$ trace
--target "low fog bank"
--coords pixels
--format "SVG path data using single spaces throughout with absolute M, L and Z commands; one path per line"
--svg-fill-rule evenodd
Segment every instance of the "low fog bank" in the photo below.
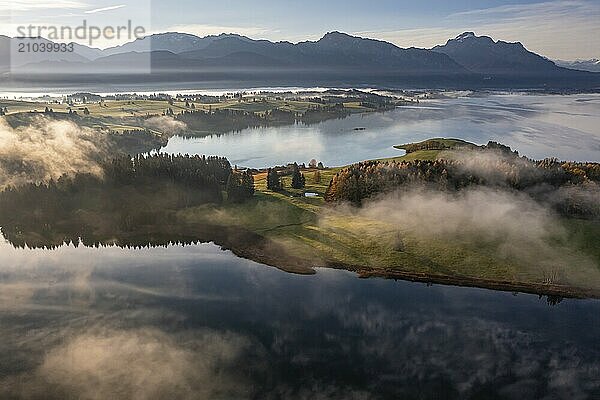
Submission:
M 98 161 L 108 153 L 108 145 L 106 137 L 89 128 L 81 127 L 72 122 L 54 120 L 40 116 L 33 119 L 31 124 L 14 128 L 9 125 L 4 118 L 0 118 L 0 190 L 10 186 L 18 186 L 29 183 L 37 183 L 59 178 L 62 174 L 72 174 L 77 172 L 93 174 L 99 176 L 103 173 Z
M 525 273 L 540 277 L 548 283 L 569 283 L 587 286 L 600 284 L 598 260 L 579 249 L 579 243 L 573 243 L 571 235 L 560 217 L 548 207 L 534 200 L 527 194 L 496 188 L 475 187 L 456 192 L 434 190 L 423 186 L 411 186 L 366 201 L 360 209 L 346 205 L 337 207 L 338 211 L 347 212 L 359 217 L 389 225 L 396 229 L 399 242 L 404 236 L 416 238 L 422 243 L 434 240 L 460 244 L 485 251 L 491 251 L 494 256 L 508 263 L 517 263 L 526 267 Z M 392 247 L 398 247 L 398 243 L 391 243 Z
M 188 126 L 183 122 L 179 121 L 173 118 L 165 116 L 156 116 L 148 119 L 144 121 L 144 126 L 150 129 L 159 131 L 170 136 L 173 135 L 184 132 Z
M 581 165 L 590 165 L 596 163 L 582 163 L 560 162 L 555 159 L 550 159 L 534 162 L 524 157 L 518 157 L 518 153 L 496 150 L 484 151 L 462 151 L 450 153 L 451 159 L 457 162 L 456 167 L 462 174 L 474 176 L 487 186 L 498 187 L 510 187 L 519 189 L 541 202 L 559 209 L 572 206 L 578 206 L 583 210 L 588 210 L 594 215 L 600 215 L 600 186 L 598 182 L 598 169 L 589 168 L 581 169 Z
M 491 141 L 486 146 L 445 150 L 436 160 L 420 160 L 405 162 L 363 162 L 347 167 L 335 175 L 326 193 L 326 200 L 337 205 L 334 210 L 365 220 L 358 229 L 381 241 L 385 229 L 391 229 L 389 247 L 403 252 L 405 238 L 412 246 L 407 254 L 414 255 L 427 262 L 449 266 L 483 277 L 489 276 L 483 268 L 489 264 L 490 276 L 502 275 L 506 279 L 521 279 L 528 282 L 560 283 L 593 288 L 600 287 L 600 251 L 597 244 L 597 223 L 600 216 L 600 164 L 563 162 L 554 159 L 536 161 L 521 157 L 506 146 Z M 377 221 L 376 228 L 370 229 L 368 220 Z M 440 267 L 439 273 L 454 273 L 453 268 L 445 271 Z M 424 142 L 422 150 L 433 144 Z

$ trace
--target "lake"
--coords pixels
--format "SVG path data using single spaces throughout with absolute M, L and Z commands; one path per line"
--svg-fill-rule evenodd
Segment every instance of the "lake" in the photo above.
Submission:
M 55 399 L 199 399 L 399 399 L 523 399 L 527 398 L 574 399 L 600 398 L 600 300 L 564 300 L 555 305 L 538 296 L 378 279 L 360 279 L 346 271 L 319 269 L 314 276 L 293 275 L 240 258 L 211 244 L 134 249 L 113 247 L 97 248 L 69 245 L 52 250 L 14 248 L 0 237 L 0 398 Z M 392 145 L 440 136 L 460 138 L 482 144 L 492 139 L 511 146 L 529 157 L 600 161 L 600 95 L 551 95 L 495 94 L 429 100 L 416 107 L 402 107 L 389 112 L 364 114 L 317 124 L 253 129 L 195 139 L 172 138 L 163 151 L 223 155 L 240 166 L 260 167 L 315 158 L 330 166 L 403 154 Z
M 394 145 L 424 140 L 433 137 L 447 137 L 458 138 L 484 145 L 491 139 L 515 148 L 523 155 L 537 159 L 549 157 L 575 161 L 600 161 L 600 94 L 556 95 L 522 94 L 480 94 L 424 101 L 419 106 L 401 107 L 389 112 L 352 115 L 344 119 L 331 120 L 313 125 L 300 124 L 289 126 L 245 129 L 239 132 L 189 139 L 178 137 L 172 138 L 162 152 L 219 155 L 228 157 L 233 164 L 256 168 L 284 164 L 291 162 L 307 163 L 314 158 L 329 166 L 340 166 L 368 159 L 398 156 L 404 153 L 393 148 Z
M 566 300 L 553 307 L 536 296 L 374 279 L 363 280 L 346 271 L 320 270 L 313 276 L 297 276 L 241 259 L 210 244 L 142 249 L 64 247 L 54 250 L 15 249 L 3 242 L 0 246 L 0 355 L 0 398 L 18 396 L 49 399 L 76 398 L 320 398 L 450 398 L 562 398 L 577 399 L 600 393 L 600 301 Z

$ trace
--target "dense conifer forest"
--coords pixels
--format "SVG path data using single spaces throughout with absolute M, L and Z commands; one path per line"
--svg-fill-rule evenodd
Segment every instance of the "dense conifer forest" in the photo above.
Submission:
M 23 230 L 52 234 L 61 231 L 68 231 L 77 238 L 98 229 L 117 232 L 138 231 L 145 226 L 154 228 L 176 223 L 174 214 L 178 209 L 206 204 L 220 204 L 226 201 L 242 203 L 254 195 L 254 183 L 251 173 L 233 171 L 228 159 L 220 157 L 157 154 L 153 155 L 125 156 L 115 158 L 102 164 L 102 176 L 78 173 L 72 176 L 65 175 L 56 180 L 40 183 L 7 188 L 0 193 L 0 218 L 5 236 L 13 239 Z

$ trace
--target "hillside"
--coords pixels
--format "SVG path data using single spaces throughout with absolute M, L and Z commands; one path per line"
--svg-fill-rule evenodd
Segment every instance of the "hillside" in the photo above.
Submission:
M 555 75 L 572 73 L 572 71 L 559 67 L 551 61 L 526 49 L 520 42 L 511 43 L 499 40 L 495 41 L 487 36 L 477 36 L 472 32 L 466 32 L 453 39 L 448 40 L 445 45 L 437 46 L 431 49 L 435 52 L 445 54 L 472 72 L 489 75 Z

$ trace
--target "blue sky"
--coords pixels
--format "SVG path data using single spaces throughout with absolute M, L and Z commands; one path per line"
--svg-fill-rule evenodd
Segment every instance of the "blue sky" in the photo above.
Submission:
M 150 32 L 181 31 L 202 35 L 231 32 L 264 39 L 296 41 L 317 39 L 329 31 L 336 30 L 390 41 L 402 47 L 431 47 L 465 31 L 469 31 L 507 41 L 521 41 L 529 49 L 554 59 L 600 58 L 600 0 L 561 0 L 539 1 L 483 0 L 478 1 L 458 0 L 417 0 L 409 1 L 387 0 L 311 0 L 295 1 L 269 0 L 222 0 L 218 1 L 170 0 L 95 0 L 0 0 L 1 33 L 14 36 L 14 25 L 26 23 L 65 25 L 77 25 L 84 18 L 98 25 L 115 24 L 122 20 L 131 19 L 146 27 Z M 97 44 L 101 47 L 117 44 L 113 42 Z

